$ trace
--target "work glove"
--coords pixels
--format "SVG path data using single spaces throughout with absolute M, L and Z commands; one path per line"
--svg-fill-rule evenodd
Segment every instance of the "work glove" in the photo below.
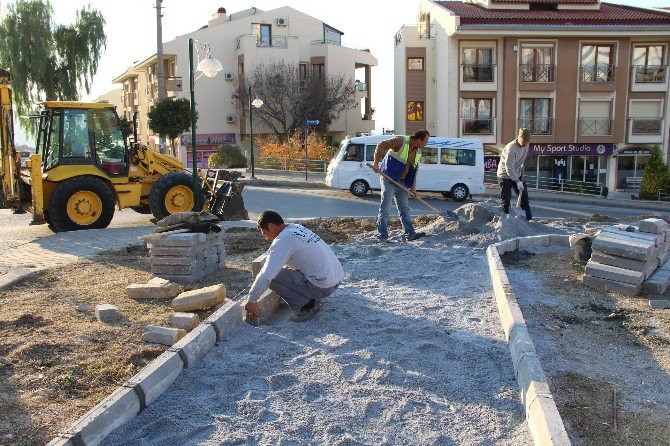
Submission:
M 517 184 L 517 187 L 519 191 L 519 193 L 524 190 L 524 186 L 522 181 L 519 181 L 515 184 Z

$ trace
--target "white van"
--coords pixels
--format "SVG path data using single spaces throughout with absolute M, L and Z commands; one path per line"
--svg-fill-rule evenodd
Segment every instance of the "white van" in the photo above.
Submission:
M 423 149 L 416 186 L 418 191 L 430 191 L 441 192 L 445 197 L 449 197 L 456 201 L 462 201 L 472 194 L 480 194 L 484 192 L 484 157 L 482 141 L 475 139 L 430 137 L 428 144 Z M 377 135 L 351 138 L 343 140 L 337 154 L 328 167 L 325 181 L 327 186 L 339 189 L 348 189 L 356 196 L 363 196 L 371 189 L 380 189 L 379 175 L 366 166 L 366 162 L 373 162 L 376 145 L 381 141 L 395 137 L 395 135 Z

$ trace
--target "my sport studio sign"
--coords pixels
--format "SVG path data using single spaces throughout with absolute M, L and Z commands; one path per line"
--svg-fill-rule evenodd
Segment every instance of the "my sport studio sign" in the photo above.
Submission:
M 611 155 L 614 150 L 614 144 L 609 143 L 605 144 L 589 143 L 550 143 L 542 144 L 530 143 L 528 155 L 591 155 L 595 156 L 600 155 Z

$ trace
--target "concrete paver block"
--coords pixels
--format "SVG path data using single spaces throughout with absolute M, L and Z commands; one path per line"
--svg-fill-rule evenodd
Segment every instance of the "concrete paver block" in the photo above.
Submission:
M 184 247 L 193 246 L 206 241 L 205 233 L 184 233 L 182 234 L 173 234 L 164 236 L 153 240 L 151 243 L 154 247 Z
M 537 354 L 530 336 L 525 325 L 516 324 L 509 333 L 508 344 L 512 358 L 512 361 L 515 373 L 519 365 L 519 361 L 526 355 L 532 355 L 537 356 Z
M 183 292 L 172 301 L 172 306 L 175 311 L 186 311 L 208 309 L 224 301 L 226 297 L 226 290 L 225 285 L 220 284 L 199 289 Z
M 256 259 L 252 261 L 252 277 L 254 281 L 257 275 L 258 275 L 264 264 L 267 257 L 267 253 L 264 253 L 256 258 Z
M 654 245 L 659 245 L 665 241 L 665 236 L 663 233 L 659 234 L 653 234 L 635 231 L 635 232 L 624 231 L 613 227 L 607 227 L 601 230 L 603 234 L 618 236 L 623 236 L 635 240 L 640 240 L 656 244 Z
M 59 435 L 59 436 L 51 440 L 46 446 L 76 446 L 73 440 L 73 436 L 69 435 Z
M 596 277 L 634 285 L 641 284 L 644 279 L 644 273 L 642 272 L 629 270 L 608 265 L 600 264 L 590 259 L 585 268 L 585 274 Z
M 148 325 L 145 332 L 142 337 L 143 342 L 156 343 L 164 345 L 171 346 L 177 342 L 180 339 L 186 335 L 186 330 L 181 329 Z
M 533 236 L 523 237 L 519 238 L 518 245 L 519 243 L 519 249 L 523 250 L 524 249 L 529 249 L 541 247 L 548 247 L 550 244 L 550 236 L 546 235 L 539 235 Z
M 169 323 L 171 327 L 185 330 L 190 331 L 197 326 L 200 322 L 198 315 L 193 313 L 183 312 L 178 312 L 170 315 Z
M 552 397 L 548 396 L 537 396 L 531 401 L 529 410 L 526 412 L 529 429 L 535 445 L 568 446 L 572 444 L 566 431 L 562 420 Z
M 151 257 L 173 256 L 176 257 L 187 257 L 195 254 L 202 249 L 199 245 L 194 245 L 190 246 L 178 247 L 156 246 L 152 247 L 151 252 Z
M 668 229 L 668 223 L 662 219 L 656 218 L 645 219 L 640 221 L 639 226 L 639 231 L 642 232 L 657 234 L 661 233 Z
M 89 446 L 96 446 L 100 444 L 105 437 L 118 427 L 134 418 L 140 411 L 140 401 L 138 395 L 132 388 L 120 387 L 88 412 L 70 427 L 65 433 L 69 435 L 77 436 L 80 443 Z
M 664 250 L 657 256 L 658 261 L 658 265 L 659 267 L 665 264 L 670 258 L 670 250 Z
M 120 310 L 116 306 L 109 304 L 101 304 L 95 306 L 95 314 L 97 319 L 101 322 L 106 322 L 106 323 L 118 321 L 121 317 Z
M 282 300 L 277 294 L 272 291 L 268 289 L 262 294 L 257 303 L 261 308 L 261 316 L 256 318 L 250 318 L 245 313 L 245 320 L 252 324 L 259 324 L 263 322 L 269 318 L 279 306 Z
M 583 279 L 583 283 L 588 286 L 605 291 L 618 293 L 629 296 L 636 296 L 640 291 L 642 287 L 639 283 L 638 285 L 627 284 L 610 280 L 596 277 L 585 275 Z
M 597 237 L 602 237 L 610 239 L 619 240 L 627 244 L 632 245 L 646 247 L 655 247 L 656 245 L 655 240 L 646 240 L 632 236 L 633 233 L 622 231 L 613 231 L 609 232 L 603 232 Z
M 654 294 L 663 294 L 667 290 L 670 285 L 670 263 L 665 263 L 664 265 L 656 269 L 656 271 L 646 280 L 642 284 L 642 290 L 647 293 Z
M 591 260 L 598 263 L 612 266 L 629 270 L 642 272 L 653 271 L 657 266 L 657 262 L 651 259 L 645 261 L 632 259 L 624 257 L 612 255 L 597 251 L 594 251 L 591 256 Z
M 197 258 L 199 253 L 197 253 L 193 256 L 157 256 L 151 257 L 151 263 L 152 267 L 157 266 L 188 266 L 200 259 Z
M 550 242 L 550 246 L 558 246 L 569 247 L 569 235 L 567 234 L 551 234 L 550 236 L 549 234 Z
M 215 329 L 209 324 L 201 324 L 196 328 L 185 336 L 171 347 L 170 351 L 180 352 L 185 368 L 190 367 L 210 350 L 215 344 L 217 340 Z
M 597 251 L 612 255 L 615 255 L 634 259 L 644 261 L 648 260 L 651 256 L 652 250 L 652 246 L 644 246 L 634 242 L 631 242 L 620 239 L 611 238 L 607 236 L 599 235 L 601 236 L 596 237 L 592 244 L 593 251 Z
M 204 263 L 193 260 L 189 260 L 188 264 L 178 265 L 157 265 L 152 263 L 151 268 L 152 275 L 153 274 L 159 275 L 164 274 L 191 274 L 203 269 Z
M 670 300 L 654 299 L 650 299 L 649 302 L 650 308 L 655 309 L 670 309 Z
M 224 302 L 223 306 L 211 314 L 204 322 L 211 324 L 215 328 L 217 335 L 217 339 L 220 341 L 242 324 L 246 312 L 243 303 L 240 301 L 228 301 Z
M 194 282 L 202 277 L 201 271 L 196 273 L 188 274 L 165 274 L 161 273 L 155 275 L 158 277 L 163 278 L 172 282 L 179 284 L 189 284 Z
M 125 383 L 124 386 L 132 388 L 139 388 L 138 395 L 143 395 L 142 408 L 150 405 L 173 383 L 184 368 L 184 364 L 178 352 L 166 351 L 148 364 L 137 374 Z
M 500 255 L 510 252 L 516 251 L 518 248 L 518 240 L 519 239 L 516 238 L 512 239 L 500 242 L 495 245 L 497 250 Z
M 126 292 L 130 298 L 137 299 L 171 299 L 177 296 L 182 290 L 182 288 L 179 284 L 173 283 L 163 278 L 154 277 L 146 284 L 132 284 L 126 287 Z

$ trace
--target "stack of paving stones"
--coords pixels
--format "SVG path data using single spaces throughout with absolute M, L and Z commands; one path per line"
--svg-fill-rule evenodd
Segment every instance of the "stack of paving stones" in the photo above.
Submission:
M 208 234 L 198 233 L 187 233 L 167 235 L 153 240 L 150 257 L 152 275 L 180 284 L 188 284 L 225 267 L 226 255 L 223 237 L 224 231 L 217 233 L 212 232 Z
M 663 294 L 670 284 L 670 262 L 666 262 L 670 256 L 670 232 L 667 222 L 661 219 L 651 218 L 640 221 L 639 226 L 617 225 L 603 229 L 592 243 L 592 255 L 586 266 L 584 280 L 584 284 L 601 290 L 614 292 L 630 296 L 636 296 L 642 291 L 651 294 Z

